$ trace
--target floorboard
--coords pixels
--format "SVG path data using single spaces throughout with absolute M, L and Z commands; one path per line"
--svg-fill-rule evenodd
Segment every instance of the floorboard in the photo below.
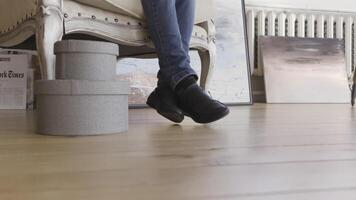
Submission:
M 257 104 L 253 106 L 231 107 L 231 114 L 225 119 L 209 125 L 200 125 L 187 118 L 181 125 L 175 125 L 162 118 L 150 109 L 130 110 L 130 129 L 128 133 L 103 136 L 81 137 L 50 137 L 36 134 L 34 124 L 36 112 L 14 111 L 0 111 L 0 199 L 39 200 L 75 199 L 80 200 L 133 199 L 156 200 L 160 199 L 215 200 L 225 199 L 258 200 L 316 200 L 347 199 L 354 200 L 356 196 L 356 135 L 355 110 L 348 105 L 271 105 Z

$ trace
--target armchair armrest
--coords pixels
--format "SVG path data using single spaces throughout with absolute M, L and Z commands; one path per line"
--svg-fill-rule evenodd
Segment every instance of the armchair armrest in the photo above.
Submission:
M 18 24 L 19 24 L 35 16 L 37 11 L 37 6 L 38 0 L 1 0 L 0 3 L 0 34 L 8 32 L 16 28 Z

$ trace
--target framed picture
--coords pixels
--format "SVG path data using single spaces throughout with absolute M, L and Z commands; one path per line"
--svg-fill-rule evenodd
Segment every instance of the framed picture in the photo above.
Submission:
M 346 104 L 350 103 L 350 91 L 346 66 L 344 41 L 340 39 L 312 38 L 284 37 L 260 37 L 259 40 L 261 56 L 263 64 L 266 95 L 267 103 L 342 103 Z
M 216 28 L 216 37 L 217 57 L 210 84 L 208 89 L 210 93 L 214 98 L 230 105 L 248 105 L 252 104 L 251 82 L 250 77 L 251 73 L 250 69 L 245 18 L 245 5 L 243 0 L 215 0 L 216 14 L 214 21 Z M 146 99 L 156 86 L 157 80 L 156 76 L 159 69 L 158 59 L 143 59 L 125 58 L 118 63 L 117 72 L 120 79 L 130 80 L 132 87 L 132 93 L 129 100 L 131 106 L 141 106 L 145 105 Z M 197 51 L 190 51 L 192 67 L 200 74 L 200 59 Z

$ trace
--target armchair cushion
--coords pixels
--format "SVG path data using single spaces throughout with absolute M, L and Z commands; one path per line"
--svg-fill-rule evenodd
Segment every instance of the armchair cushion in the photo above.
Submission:
M 141 20 L 145 20 L 144 13 L 141 3 L 141 0 L 73 0 L 87 5 L 111 11 L 116 13 L 125 15 L 133 17 Z M 214 13 L 214 7 L 213 2 L 215 0 L 196 0 L 196 17 L 195 22 L 196 24 L 207 20 L 213 17 Z
M 17 27 L 16 26 L 20 23 L 34 17 L 37 11 L 37 7 L 39 4 L 39 0 L 0 0 L 0 33 L 7 32 Z M 72 0 L 80 3 L 88 5 L 94 7 L 106 10 L 119 14 L 129 16 L 141 20 L 145 20 L 143 9 L 141 4 L 141 0 Z M 200 23 L 208 20 L 213 17 L 214 13 L 214 0 L 196 0 L 196 15 L 195 24 Z

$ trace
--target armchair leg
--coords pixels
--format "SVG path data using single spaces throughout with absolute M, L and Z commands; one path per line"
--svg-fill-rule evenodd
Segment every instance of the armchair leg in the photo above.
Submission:
M 209 89 L 209 85 L 211 81 L 211 77 L 215 66 L 216 60 L 216 54 L 217 50 L 215 42 L 216 33 L 214 21 L 211 18 L 211 20 L 201 23 L 200 25 L 207 31 L 208 35 L 209 49 L 206 51 L 199 51 L 199 55 L 201 60 L 201 75 L 200 84 L 202 88 L 206 91 Z
M 199 55 L 201 60 L 201 70 L 200 85 L 206 92 L 209 88 L 209 85 L 211 81 L 211 78 L 213 70 L 215 66 L 215 60 L 216 58 L 215 51 L 216 50 L 212 49 L 208 51 L 199 51 Z
M 40 60 L 41 72 L 43 79 L 51 80 L 55 80 L 55 63 L 54 46 L 55 42 L 60 41 L 63 36 L 63 17 L 62 13 L 58 7 L 54 6 L 41 6 L 41 14 L 37 16 L 36 23 L 37 23 L 36 30 L 36 40 L 37 48 Z

